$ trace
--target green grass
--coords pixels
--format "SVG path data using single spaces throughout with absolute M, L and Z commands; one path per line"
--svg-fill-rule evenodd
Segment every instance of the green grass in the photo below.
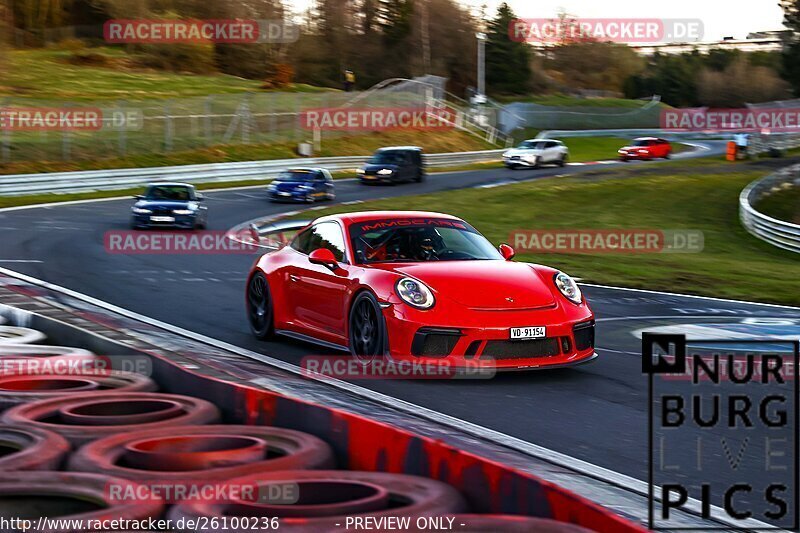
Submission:
M 132 67 L 129 57 L 122 48 L 103 47 L 86 50 L 106 58 L 107 66 L 76 65 L 69 62 L 72 52 L 68 50 L 42 49 L 10 51 L 7 55 L 7 68 L 0 82 L 0 96 L 9 96 L 47 101 L 94 102 L 112 102 L 118 100 L 133 102 L 165 99 L 203 97 L 210 95 L 233 95 L 256 91 L 265 92 L 260 89 L 262 82 L 223 74 L 209 75 L 184 74 Z M 340 92 L 333 89 L 317 87 L 303 84 L 296 84 L 279 91 L 283 93 L 305 93 Z
M 545 94 L 543 95 L 519 96 L 501 96 L 496 99 L 501 102 L 524 102 L 535 103 L 541 105 L 563 107 L 578 107 L 637 108 L 642 107 L 649 102 L 646 100 L 615 98 L 583 98 L 561 94 Z M 659 106 L 668 107 L 667 105 L 659 102 Z
M 773 193 L 761 199 L 755 207 L 762 213 L 777 219 L 800 224 L 800 187 L 795 186 L 793 187 L 787 187 Z
M 221 145 L 166 153 L 153 152 L 134 154 L 124 157 L 110 157 L 94 159 L 74 159 L 67 161 L 49 160 L 24 161 L 0 164 L 0 174 L 15 174 L 123 168 L 134 168 L 274 159 L 289 159 L 297 157 L 296 143 L 290 142 L 238 144 Z M 498 147 L 461 131 L 438 132 L 402 131 L 388 131 L 362 135 L 343 136 L 324 139 L 317 157 L 356 155 L 368 155 L 383 146 L 411 144 L 421 146 L 429 153 L 488 150 Z
M 704 252 L 691 254 L 588 255 L 520 253 L 519 260 L 544 263 L 561 269 L 588 282 L 793 305 L 800 305 L 800 262 L 795 254 L 777 249 L 747 234 L 738 222 L 738 195 L 746 185 L 767 172 L 756 165 L 720 165 L 696 171 L 696 167 L 654 166 L 643 173 L 630 170 L 600 170 L 580 177 L 554 178 L 490 189 L 471 189 L 369 202 L 353 206 L 340 206 L 316 212 L 320 216 L 328 213 L 382 209 L 417 209 L 421 206 L 433 206 L 468 220 L 496 244 L 510 240 L 511 231 L 522 229 L 690 229 L 703 231 L 705 240 Z
M 117 68 L 99 67 L 69 64 L 68 60 L 72 51 L 44 49 L 12 51 L 7 55 L 8 67 L 0 83 L 0 95 L 39 99 L 47 101 L 61 100 L 75 102 L 88 102 L 111 101 L 123 99 L 130 101 L 173 98 L 199 97 L 211 94 L 241 94 L 258 89 L 260 82 L 226 75 L 203 76 L 126 68 L 125 53 L 122 49 L 103 48 L 91 50 L 108 57 L 111 65 L 117 64 Z

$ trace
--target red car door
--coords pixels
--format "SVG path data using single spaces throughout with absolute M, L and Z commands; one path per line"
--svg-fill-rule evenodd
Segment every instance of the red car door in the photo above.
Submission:
M 350 287 L 353 282 L 351 274 L 352 267 L 346 263 L 344 236 L 341 226 L 336 222 L 323 222 L 312 227 L 308 238 L 289 272 L 289 293 L 294 316 L 294 324 L 299 333 L 310 335 L 317 339 L 342 345 L 346 345 L 347 320 L 345 306 Z M 307 254 L 319 248 L 325 248 L 331 250 L 339 263 L 339 267 L 333 270 L 325 266 L 310 263 Z

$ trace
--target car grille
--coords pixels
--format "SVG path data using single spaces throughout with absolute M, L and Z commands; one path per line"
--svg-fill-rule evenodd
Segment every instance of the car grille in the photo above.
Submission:
M 521 158 L 521 156 L 513 156 L 509 158 L 512 160 L 520 160 Z
M 576 348 L 578 351 L 582 351 L 594 348 L 595 342 L 595 322 L 588 322 L 574 326 L 574 333 Z
M 549 357 L 560 355 L 561 351 L 559 337 L 521 341 L 499 340 L 488 340 L 481 356 L 491 357 L 498 359 L 510 359 L 534 357 Z
M 412 355 L 417 356 L 440 357 L 446 357 L 452 352 L 462 335 L 459 330 L 440 330 L 423 328 L 416 333 L 412 346 Z
M 158 216 L 171 216 L 173 213 L 172 209 L 164 208 L 154 208 L 156 209 L 152 209 L 152 214 Z

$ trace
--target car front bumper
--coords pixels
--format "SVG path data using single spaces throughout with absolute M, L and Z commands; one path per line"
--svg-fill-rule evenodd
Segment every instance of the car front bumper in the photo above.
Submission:
M 296 192 L 294 191 L 283 194 L 277 191 L 269 191 L 268 196 L 271 201 L 282 202 L 306 202 L 311 194 L 304 192 Z
M 504 163 L 507 167 L 516 166 L 534 167 L 538 164 L 539 158 L 533 159 L 527 159 L 521 158 L 517 159 L 504 157 L 503 159 Z
M 429 365 L 446 364 L 454 367 L 502 371 L 542 369 L 577 365 L 595 360 L 595 324 L 593 315 L 586 305 L 567 310 L 561 306 L 549 309 L 513 311 L 479 311 L 469 320 L 441 320 L 441 316 L 430 316 L 431 320 L 420 320 L 426 311 L 409 310 L 406 306 L 393 304 L 383 309 L 388 331 L 389 356 L 398 361 L 411 361 Z M 510 328 L 531 326 L 546 326 L 546 337 L 532 340 L 510 340 Z
M 198 215 L 161 215 L 139 214 L 134 214 L 132 217 L 132 225 L 139 228 L 154 228 L 158 227 L 169 228 L 173 228 L 192 229 L 196 227 L 198 220 Z M 162 220 L 153 220 L 152 216 L 161 217 L 169 217 L 173 219 L 172 221 Z

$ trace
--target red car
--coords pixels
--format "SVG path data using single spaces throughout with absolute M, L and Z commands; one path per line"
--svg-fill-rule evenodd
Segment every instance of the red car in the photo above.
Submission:
M 625 161 L 633 159 L 641 159 L 648 160 L 656 158 L 670 158 L 673 149 L 668 141 L 662 138 L 646 137 L 634 139 L 633 144 L 622 148 L 618 151 L 620 160 Z
M 297 233 L 288 246 L 260 257 L 250 273 L 247 285 L 247 310 L 252 333 L 262 341 L 280 334 L 347 351 L 360 360 L 388 357 L 397 361 L 444 362 L 455 367 L 484 367 L 501 370 L 570 366 L 597 358 L 594 348 L 595 317 L 574 279 L 550 267 L 512 261 L 514 250 L 506 244 L 496 248 L 467 222 L 448 215 L 423 212 L 367 212 L 328 216 L 317 219 Z

